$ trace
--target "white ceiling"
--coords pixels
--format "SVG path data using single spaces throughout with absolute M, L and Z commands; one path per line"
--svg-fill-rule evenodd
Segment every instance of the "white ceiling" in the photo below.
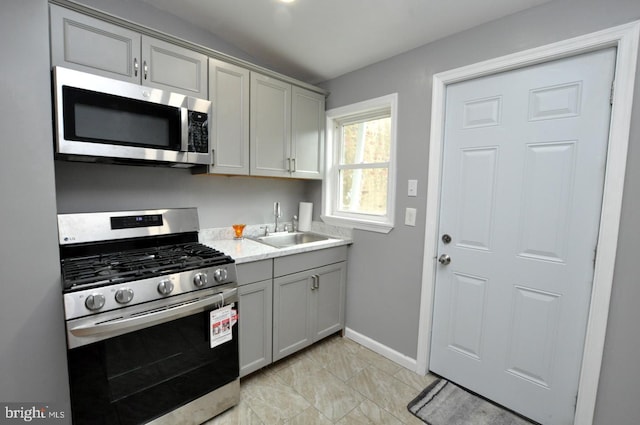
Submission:
M 205 29 L 278 71 L 312 83 L 324 81 L 363 67 L 433 41 L 495 19 L 550 1 L 546 0 L 296 0 L 288 5 L 276 0 L 141 0 L 146 3 Z

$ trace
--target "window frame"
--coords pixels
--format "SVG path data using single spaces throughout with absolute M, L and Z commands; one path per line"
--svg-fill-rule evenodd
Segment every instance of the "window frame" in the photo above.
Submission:
M 336 108 L 326 111 L 326 137 L 325 178 L 322 191 L 323 197 L 323 213 L 321 217 L 324 222 L 328 224 L 384 233 L 389 233 L 395 226 L 396 163 L 397 131 L 397 113 L 398 93 L 393 93 L 384 96 Z M 391 121 L 390 132 L 390 148 L 388 165 L 387 192 L 387 207 L 385 215 L 377 215 L 352 212 L 338 211 L 340 186 L 339 169 L 348 169 L 348 167 L 340 167 L 341 137 L 338 133 L 343 125 L 370 119 L 380 118 L 387 110 Z M 364 166 L 357 169 L 366 169 L 368 166 Z M 376 169 L 380 163 L 376 163 Z

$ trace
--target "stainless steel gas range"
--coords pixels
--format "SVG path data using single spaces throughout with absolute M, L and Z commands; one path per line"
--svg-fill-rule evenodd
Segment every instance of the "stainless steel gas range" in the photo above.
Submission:
M 146 423 L 157 424 L 199 424 L 239 402 L 238 303 L 235 262 L 231 257 L 198 242 L 199 222 L 196 208 L 69 214 L 58 215 L 59 237 L 67 339 L 73 425 L 98 424 L 130 425 Z

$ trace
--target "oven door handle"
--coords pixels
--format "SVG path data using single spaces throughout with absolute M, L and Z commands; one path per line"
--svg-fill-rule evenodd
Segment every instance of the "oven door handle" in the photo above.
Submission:
M 131 317 L 119 319 L 97 324 L 81 325 L 69 329 L 70 333 L 77 337 L 95 337 L 107 333 L 113 333 L 117 335 L 130 331 L 136 330 L 190 315 L 197 312 L 204 311 L 207 307 L 224 304 L 224 300 L 233 296 L 233 292 L 237 291 L 234 287 L 233 291 L 221 292 L 211 296 L 164 309 Z

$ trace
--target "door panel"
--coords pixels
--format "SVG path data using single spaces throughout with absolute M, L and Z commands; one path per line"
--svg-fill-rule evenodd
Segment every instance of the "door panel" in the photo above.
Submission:
M 458 215 L 458 223 L 459 237 L 458 246 L 486 250 L 490 250 L 490 239 L 492 232 L 492 219 L 495 202 L 494 193 L 498 150 L 494 147 L 479 149 L 461 149 L 461 171 L 460 186 L 456 189 L 460 195 Z
M 486 296 L 487 280 L 479 277 L 453 273 L 451 285 L 453 292 L 452 297 L 451 314 L 449 336 L 449 348 L 480 361 L 481 355 L 482 332 L 486 306 Z
M 610 114 L 609 97 L 615 62 L 615 48 L 599 51 L 453 84 L 447 87 L 438 255 L 447 254 L 452 258 L 450 264 L 437 266 L 430 362 L 432 371 L 543 424 L 572 424 L 590 296 L 599 223 Z M 445 234 L 451 235 L 452 241 L 447 244 L 440 239 Z
M 557 334 L 557 325 L 559 317 L 560 299 L 559 295 L 536 290 L 531 288 L 516 286 L 514 290 L 513 307 L 510 322 L 507 362 L 506 364 L 508 372 L 520 378 L 528 380 L 536 384 L 550 388 L 551 369 L 554 344 Z
M 533 259 L 561 262 L 565 263 L 566 257 L 571 201 L 573 197 L 574 166 L 576 150 L 576 141 L 528 145 L 525 152 L 524 181 L 522 198 L 520 232 L 520 256 Z M 547 203 L 553 204 L 554 208 L 539 209 L 535 207 Z

